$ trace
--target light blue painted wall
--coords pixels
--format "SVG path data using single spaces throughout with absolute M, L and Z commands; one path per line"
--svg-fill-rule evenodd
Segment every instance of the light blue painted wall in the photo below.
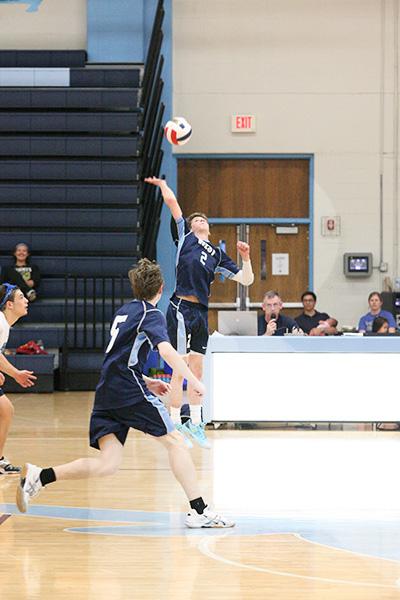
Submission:
M 88 48 L 89 62 L 144 62 L 146 57 L 158 0 L 93 0 L 88 0 Z M 172 293 L 175 283 L 175 256 L 176 250 L 170 235 L 170 214 L 164 205 L 162 212 L 161 223 L 157 243 L 158 260 L 163 271 L 165 282 L 165 292 L 160 304 L 161 309 L 166 309 L 169 297 Z M 165 105 L 164 123 L 172 116 L 172 93 L 173 89 L 172 72 L 172 0 L 164 0 L 165 17 L 163 26 L 164 38 L 162 51 L 165 61 L 162 75 L 164 82 L 164 86 L 162 100 Z M 177 162 L 173 155 L 171 146 L 165 139 L 163 145 L 164 157 L 161 172 L 166 178 L 170 186 L 176 191 L 177 187 Z
M 103 63 L 114 62 L 131 62 L 142 63 L 144 59 L 144 4 L 150 4 L 150 0 L 88 0 L 87 9 L 87 38 L 88 58 L 89 62 L 99 62 Z
M 159 304 L 160 310 L 166 310 L 168 304 L 168 300 L 174 290 L 175 282 L 175 262 L 176 248 L 172 241 L 170 231 L 170 213 L 164 204 L 162 212 L 161 223 L 157 243 L 157 257 L 163 273 L 165 282 L 163 296 Z M 164 0 L 165 17 L 163 26 L 164 40 L 162 51 L 165 59 L 163 73 L 164 87 L 162 99 L 165 105 L 164 122 L 171 118 L 172 114 L 172 94 L 173 88 L 172 65 L 172 0 Z M 177 162 L 172 152 L 172 147 L 164 137 L 163 145 L 164 157 L 161 172 L 166 178 L 170 187 L 175 191 L 177 190 Z

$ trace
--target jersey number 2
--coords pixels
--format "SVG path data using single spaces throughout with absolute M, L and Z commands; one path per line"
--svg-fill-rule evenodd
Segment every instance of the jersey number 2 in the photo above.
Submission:
M 128 317 L 128 315 L 120 315 L 115 318 L 111 327 L 110 333 L 111 337 L 110 341 L 107 347 L 105 352 L 108 353 L 112 348 L 115 342 L 119 332 L 118 325 L 126 321 Z
M 206 261 L 208 256 L 206 252 L 204 251 L 201 252 L 200 261 L 203 266 L 205 266 Z

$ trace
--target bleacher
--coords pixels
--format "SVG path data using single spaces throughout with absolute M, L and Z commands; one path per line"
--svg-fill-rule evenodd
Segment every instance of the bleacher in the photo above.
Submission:
M 23 241 L 31 247 L 32 261 L 39 266 L 42 276 L 38 300 L 30 306 L 29 315 L 13 328 L 8 346 L 14 348 L 30 339 L 41 339 L 46 348 L 63 348 L 67 320 L 75 319 L 74 326 L 78 331 L 85 331 L 85 322 L 94 316 L 85 311 L 84 288 L 69 292 L 70 307 L 65 301 L 66 275 L 98 277 L 124 277 L 123 296 L 129 297 L 129 287 L 126 277 L 127 270 L 140 256 L 139 172 L 141 143 L 139 95 L 141 71 L 140 66 L 122 66 L 92 67 L 86 64 L 86 53 L 82 51 L 0 51 L 0 266 L 10 263 L 10 254 L 16 243 Z M 70 358 L 68 368 L 73 373 L 61 385 L 74 389 L 74 378 L 80 388 L 92 388 L 102 359 L 103 339 L 100 335 L 93 348 L 85 348 L 84 357 Z M 110 321 L 113 289 L 106 283 L 95 290 L 105 308 L 104 319 Z
M 8 347 L 15 348 L 31 339 L 39 340 L 56 354 L 52 366 L 60 366 L 57 378 L 40 376 L 36 391 L 49 390 L 52 381 L 60 389 L 94 389 L 97 382 L 112 314 L 132 294 L 126 272 L 142 255 L 154 260 L 162 205 L 162 200 L 157 188 L 140 184 L 144 175 L 159 175 L 163 156 L 161 146 L 163 135 L 162 71 L 164 60 L 161 53 L 164 15 L 163 0 L 158 1 L 145 65 L 125 64 L 90 65 L 85 50 L 15 50 L 0 51 L 0 267 L 9 263 L 15 243 L 24 242 L 30 246 L 32 262 L 38 265 L 42 277 L 38 300 L 30 305 L 29 314 L 13 327 Z M 45 371 L 51 362 L 39 356 L 30 358 Z M 14 391 L 14 382 L 7 382 L 5 390 Z M 12 359 L 26 365 L 26 356 Z

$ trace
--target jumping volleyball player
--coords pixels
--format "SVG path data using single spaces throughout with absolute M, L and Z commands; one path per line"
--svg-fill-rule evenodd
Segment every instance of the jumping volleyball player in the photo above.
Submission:
M 24 388 L 33 386 L 36 379 L 32 371 L 18 370 L 7 360 L 3 354 L 5 347 L 9 337 L 10 327 L 21 317 L 26 315 L 28 311 L 28 301 L 21 290 L 17 286 L 6 283 L 0 286 L 0 386 L 4 384 L 5 379 L 3 373 L 12 377 Z M 13 466 L 3 453 L 6 440 L 13 416 L 14 412 L 13 406 L 11 402 L 0 387 L 0 474 L 19 474 L 22 468 Z
M 178 233 L 178 245 L 176 261 L 176 287 L 167 312 L 168 332 L 173 345 L 181 355 L 188 355 L 188 366 L 198 379 L 202 378 L 203 358 L 206 352 L 208 337 L 208 302 L 211 286 L 217 272 L 248 287 L 254 280 L 250 258 L 250 248 L 247 243 L 239 241 L 236 246 L 243 262 L 242 269 L 217 246 L 213 245 L 209 240 L 210 231 L 207 217 L 202 213 L 194 213 L 185 221 L 177 199 L 165 180 L 149 176 L 145 181 L 160 188 L 164 201 L 177 225 Z M 205 435 L 205 425 L 201 419 L 201 402 L 188 380 L 188 392 L 190 412 L 190 419 L 183 426 L 180 415 L 183 393 L 183 379 L 181 374 L 174 371 L 171 382 L 171 418 L 178 430 L 194 440 L 204 448 L 210 448 L 210 444 Z
M 205 389 L 170 344 L 164 315 L 155 307 L 162 295 L 163 281 L 159 266 L 143 258 L 137 266 L 129 272 L 129 279 L 136 299 L 122 306 L 115 315 L 111 328 L 111 336 L 105 355 L 90 422 L 90 445 L 101 451 L 97 458 L 82 458 L 66 464 L 44 469 L 28 463 L 23 468 L 16 499 L 19 511 L 26 512 L 29 501 L 39 493 L 43 486 L 66 479 L 81 479 L 110 475 L 116 472 L 122 460 L 123 447 L 130 427 L 148 434 L 159 440 L 167 450 L 171 469 L 187 495 L 191 509 L 184 521 L 189 528 L 233 527 L 234 523 L 220 517 L 206 505 L 201 495 L 194 466 L 182 435 L 177 431 L 162 402 L 155 394 L 161 396 L 170 391 L 169 384 L 143 376 L 143 369 L 150 347 L 157 347 L 160 354 L 180 375 L 187 378 L 196 394 L 201 398 Z

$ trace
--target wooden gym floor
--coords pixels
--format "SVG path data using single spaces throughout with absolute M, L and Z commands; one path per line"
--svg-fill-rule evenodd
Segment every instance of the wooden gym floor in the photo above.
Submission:
M 0 476 L 0 598 L 6 600 L 83 600 L 146 599 L 179 600 L 248 599 L 301 600 L 356 600 L 400 599 L 400 480 L 398 472 L 400 433 L 361 431 L 221 431 L 209 432 L 213 442 L 212 451 L 196 449 L 192 451 L 205 494 L 221 512 L 235 516 L 238 525 L 231 531 L 188 531 L 181 525 L 186 503 L 182 492 L 171 476 L 165 454 L 156 442 L 132 431 L 127 443 L 122 468 L 114 477 L 101 480 L 63 482 L 48 487 L 33 503 L 27 516 L 18 515 L 14 504 L 16 477 Z M 52 395 L 24 394 L 12 396 L 17 411 L 6 449 L 7 456 L 16 464 L 29 461 L 46 467 L 95 452 L 88 449 L 87 428 L 93 393 L 57 393 Z

